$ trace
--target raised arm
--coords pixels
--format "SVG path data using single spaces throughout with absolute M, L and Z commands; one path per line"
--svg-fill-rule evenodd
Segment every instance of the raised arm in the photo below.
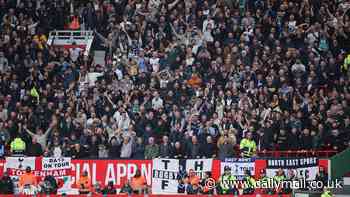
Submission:
M 35 134 L 29 130 L 26 126 L 27 125 L 24 125 L 24 129 L 29 135 L 33 136 L 37 135 Z
M 170 10 L 174 8 L 179 1 L 180 0 L 175 0 L 174 2 L 168 5 L 168 9 Z
M 51 124 L 48 129 L 45 131 L 44 136 L 46 138 L 48 136 L 52 129 L 52 128 Z
M 95 32 L 98 37 L 99 38 L 106 44 L 107 43 L 107 39 L 101 34 L 99 32 L 95 31 Z

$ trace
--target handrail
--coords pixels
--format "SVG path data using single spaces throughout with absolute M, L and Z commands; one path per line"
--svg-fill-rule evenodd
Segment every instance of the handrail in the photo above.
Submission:
M 84 55 L 88 55 L 93 42 L 94 36 L 94 32 L 92 31 L 82 31 L 58 30 L 54 30 L 56 31 L 52 31 L 49 33 L 49 37 L 47 43 L 49 45 L 69 45 L 75 42 L 79 45 L 86 45 L 84 53 Z
M 93 31 L 70 31 L 64 30 L 62 31 L 52 31 L 48 34 L 51 36 L 56 36 L 60 34 L 71 35 L 77 34 L 81 34 L 87 36 L 93 36 Z

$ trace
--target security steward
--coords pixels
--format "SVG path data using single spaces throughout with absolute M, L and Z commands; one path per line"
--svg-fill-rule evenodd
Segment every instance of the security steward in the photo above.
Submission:
M 245 170 L 244 172 L 244 176 L 243 180 L 246 184 L 244 186 L 243 191 L 243 195 L 248 194 L 253 194 L 255 192 L 256 182 L 253 176 L 252 176 L 250 171 L 249 170 Z
M 247 158 L 251 157 L 256 155 L 256 149 L 257 149 L 255 141 L 252 138 L 252 134 L 251 132 L 247 132 L 246 137 L 243 139 L 242 139 L 240 144 L 241 156 Z
M 224 169 L 224 174 L 220 176 L 219 181 L 218 187 L 217 188 L 218 192 L 217 193 L 224 195 L 230 195 L 228 194 L 239 195 L 238 190 L 234 185 L 234 181 L 236 181 L 236 177 L 235 176 L 231 174 L 231 168 L 227 166 L 225 166 Z
M 333 196 L 330 190 L 326 187 L 325 186 L 324 191 L 321 196 L 322 197 L 333 197 Z
M 261 186 L 260 185 L 261 189 L 261 190 L 263 194 L 273 195 L 274 193 L 273 186 L 271 184 L 273 180 L 273 178 L 267 177 L 266 172 L 265 170 L 261 170 L 260 173 L 260 179 L 259 179 Z
M 26 149 L 26 145 L 24 141 L 19 137 L 17 137 L 11 142 L 10 147 L 10 149 L 12 154 L 24 154 Z
M 283 169 L 280 168 L 276 173 L 277 174 L 273 177 L 274 181 L 276 181 L 278 183 L 282 182 L 282 181 L 286 180 L 286 177 L 284 172 Z M 276 193 L 279 194 L 283 194 L 285 192 L 284 189 L 285 188 L 280 187 L 279 188 L 275 188 Z

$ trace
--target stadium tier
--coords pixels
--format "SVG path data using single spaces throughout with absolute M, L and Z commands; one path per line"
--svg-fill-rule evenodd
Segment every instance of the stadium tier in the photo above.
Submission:
M 15 195 L 60 194 L 79 195 L 117 194 L 142 195 L 193 195 L 298 196 L 350 196 L 349 180 L 350 144 L 350 0 L 91 0 L 0 0 L 0 195 Z

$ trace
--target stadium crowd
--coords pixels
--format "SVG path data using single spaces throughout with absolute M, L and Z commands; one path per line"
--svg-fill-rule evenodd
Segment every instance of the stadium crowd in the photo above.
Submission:
M 273 150 L 342 150 L 350 146 L 350 94 L 349 73 L 350 19 L 349 14 L 350 2 L 345 0 L 291 0 L 287 1 L 265 0 L 117 0 L 74 1 L 74 6 L 70 6 L 70 1 L 48 0 L 0 0 L 0 150 L 2 156 L 17 153 L 33 156 L 65 156 L 75 158 L 121 158 L 150 159 L 158 157 L 181 158 L 225 158 L 240 154 L 247 157 L 255 156 L 256 151 Z M 86 56 L 76 46 L 68 50 L 46 44 L 49 31 L 68 29 L 94 30 L 96 37 L 93 49 L 103 49 L 107 52 L 106 66 L 95 64 L 92 55 Z M 91 74 L 97 74 L 97 80 L 92 80 Z

